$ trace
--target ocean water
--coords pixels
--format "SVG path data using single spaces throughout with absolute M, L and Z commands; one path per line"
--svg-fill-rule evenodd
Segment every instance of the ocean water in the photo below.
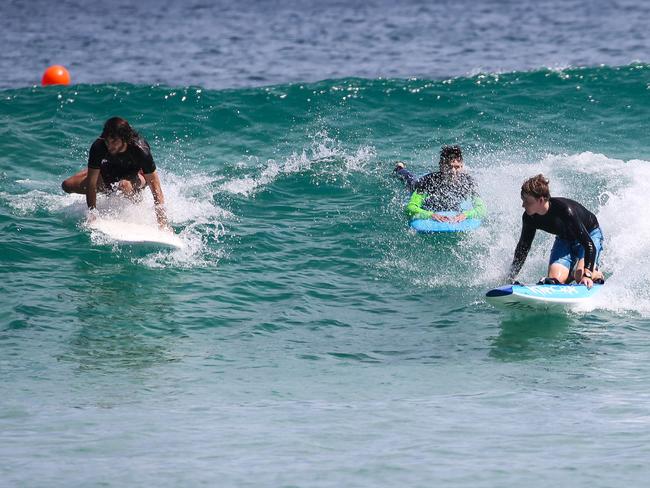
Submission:
M 217 89 L 266 85 L 300 81 L 311 82 L 355 76 L 367 78 L 412 78 L 439 79 L 476 73 L 599 65 L 615 66 L 648 60 L 650 4 L 639 0 L 436 0 L 431 2 L 419 0 L 345 0 L 251 0 L 227 1 L 115 0 L 109 4 L 95 0 L 63 0 L 56 2 L 44 0 L 3 0 L 0 4 L 0 31 L 3 37 L 0 61 L 3 71 L 0 87 L 37 85 L 46 66 L 59 63 L 69 67 L 74 83 L 131 82 L 141 84 L 159 83 L 171 86 L 197 85 Z
M 178 4 L 137 4 L 121 24 L 126 3 L 94 10 L 77 3 L 50 4 L 9 2 L 2 6 L 6 40 L 1 63 L 12 67 L 0 92 L 0 475 L 3 486 L 285 486 L 345 487 L 644 486 L 650 452 L 650 294 L 649 160 L 650 66 L 647 62 L 648 34 L 640 25 L 647 7 L 630 2 L 377 4 L 245 3 L 240 6 L 192 3 L 184 12 Z M 520 232 L 519 189 L 522 180 L 541 171 L 551 179 L 552 193 L 577 199 L 596 213 L 606 236 L 603 264 L 608 283 L 591 307 L 559 315 L 510 315 L 491 308 L 482 296 L 504 277 Z M 84 196 L 63 194 L 60 181 L 85 166 L 88 149 L 108 116 L 125 116 L 149 140 L 161 177 L 171 223 L 186 245 L 183 250 L 154 252 L 110 243 L 87 227 Z M 419 174 L 434 169 L 441 144 L 460 143 L 490 214 L 481 230 L 462 236 L 423 236 L 410 233 L 402 212 L 406 191 L 390 174 L 396 158 Z M 139 203 L 100 195 L 98 211 L 132 222 L 153 223 L 152 197 L 147 192 Z M 66 57 L 78 83 L 68 87 L 35 87 L 43 65 Z M 552 237 L 539 234 L 520 277 L 531 282 L 544 274 Z M 449 27 L 485 25 L 483 41 L 464 30 L 451 40 L 424 27 L 446 24 L 440 10 L 459 20 Z M 411 47 L 434 53 L 439 42 L 441 64 L 434 66 Z M 220 33 L 243 33 L 209 54 Z M 173 22 L 179 23 L 177 44 L 162 42 Z M 117 51 L 88 54 L 116 39 L 124 40 Z M 390 38 L 384 18 L 406 37 Z M 519 22 L 518 39 L 501 28 Z M 564 32 L 537 43 L 540 31 Z M 191 55 L 180 68 L 180 49 Z M 60 42 L 57 54 L 42 48 Z M 376 44 L 359 41 L 374 34 Z

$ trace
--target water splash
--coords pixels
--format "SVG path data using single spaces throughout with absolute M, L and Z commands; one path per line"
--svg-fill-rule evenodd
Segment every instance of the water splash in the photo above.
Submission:
M 218 206 L 214 201 L 215 183 L 223 178 L 196 174 L 181 176 L 169 172 L 159 171 L 166 202 L 167 217 L 170 223 L 176 230 L 184 245 L 182 249 L 160 251 L 143 257 L 133 256 L 135 261 L 150 267 L 203 267 L 215 265 L 224 254 L 218 245 L 226 233 L 224 223 L 235 217 L 231 212 Z M 88 227 L 86 220 L 87 208 L 84 195 L 55 193 L 56 190 L 35 189 L 25 193 L 13 194 L 4 191 L 0 196 L 19 215 L 27 216 L 42 212 L 52 215 L 58 215 L 73 222 L 81 231 L 89 233 L 92 244 L 98 246 L 113 246 L 114 252 L 119 252 L 119 246 L 104 234 Z M 156 227 L 153 197 L 149 191 L 143 191 L 134 202 L 120 194 L 99 194 L 97 200 L 97 211 L 102 218 L 118 220 L 123 222 Z M 26 181 L 19 181 L 23 186 Z
M 285 175 L 309 171 L 322 176 L 363 171 L 368 163 L 376 154 L 374 148 L 367 146 L 361 146 L 355 151 L 351 152 L 343 147 L 339 142 L 328 135 L 326 131 L 319 131 L 312 139 L 310 145 L 299 153 L 294 152 L 281 163 L 274 160 L 268 160 L 265 166 L 257 176 L 247 176 L 231 180 L 222 184 L 220 190 L 234 194 L 249 196 L 272 183 L 281 175 Z M 250 158 L 255 167 L 259 166 L 258 161 L 254 158 Z M 243 170 L 249 166 L 243 163 L 238 166 Z M 332 163 L 339 163 L 332 167 Z

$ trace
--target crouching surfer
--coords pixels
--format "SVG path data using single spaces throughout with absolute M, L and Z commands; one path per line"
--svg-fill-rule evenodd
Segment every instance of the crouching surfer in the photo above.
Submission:
M 479 196 L 473 178 L 464 171 L 464 164 L 460 145 L 442 146 L 439 163 L 439 171 L 430 173 L 418 179 L 408 170 L 402 162 L 397 163 L 394 170 L 397 176 L 403 180 L 412 194 L 405 210 L 410 219 L 432 219 L 437 221 L 454 223 L 461 222 L 467 219 L 482 219 L 486 214 L 485 205 Z M 447 217 L 436 212 L 449 211 L 457 212 L 455 216 Z
M 573 280 L 590 288 L 595 283 L 604 283 L 603 275 L 599 270 L 599 260 L 602 250 L 603 235 L 596 216 L 579 203 L 570 199 L 550 196 L 549 181 L 541 173 L 523 182 L 521 189 L 522 206 L 525 211 L 522 216 L 522 229 L 520 238 L 516 248 L 508 277 L 509 281 L 515 280 L 525 261 L 538 228 L 556 236 L 549 259 L 548 276 L 541 281 L 546 284 L 565 284 Z
M 97 192 L 119 191 L 128 197 L 133 197 L 148 185 L 153 195 L 156 219 L 160 228 L 169 229 L 164 204 L 164 196 L 149 145 L 146 140 L 135 131 L 124 118 L 112 117 L 105 122 L 102 134 L 94 142 L 89 150 L 88 167 L 63 181 L 62 188 L 66 193 L 85 194 L 89 210 L 95 209 Z

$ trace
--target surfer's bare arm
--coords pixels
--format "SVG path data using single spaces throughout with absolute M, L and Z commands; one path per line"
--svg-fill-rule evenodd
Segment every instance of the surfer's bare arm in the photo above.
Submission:
M 144 174 L 145 179 L 151 190 L 153 197 L 156 216 L 158 223 L 161 228 L 169 228 L 169 226 L 164 206 L 165 202 L 159 178 L 157 172 L 155 171 L 149 174 Z
M 88 168 L 87 178 L 86 193 L 86 200 L 88 208 L 93 210 L 96 206 L 97 187 L 100 173 L 100 169 Z

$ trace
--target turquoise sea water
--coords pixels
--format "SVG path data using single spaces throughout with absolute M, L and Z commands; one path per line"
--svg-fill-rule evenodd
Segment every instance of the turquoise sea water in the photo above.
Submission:
M 349 78 L 228 90 L 121 84 L 6 89 L 0 92 L 0 445 L 0 477 L 7 486 L 433 486 L 642 486 L 648 475 L 650 394 L 648 261 L 650 176 L 648 140 L 650 65 L 638 63 L 623 66 L 486 74 L 441 80 Z M 576 198 L 596 213 L 606 236 L 604 266 L 609 281 L 594 307 L 560 316 L 508 316 L 484 302 L 484 291 L 499 284 L 511 259 L 520 226 L 519 186 L 524 178 L 540 172 L 550 176 L 553 194 Z M 85 227 L 84 197 L 62 194 L 60 181 L 85 166 L 88 149 L 106 118 L 118 114 L 128 119 L 149 141 L 160 172 L 172 224 L 187 245 L 184 250 L 153 253 L 111 245 Z M 491 215 L 481 229 L 465 236 L 424 236 L 411 234 L 401 211 L 406 192 L 389 173 L 398 158 L 419 174 L 434 168 L 441 144 L 460 143 Z M 150 194 L 137 204 L 100 196 L 99 212 L 142 223 L 154 220 Z M 543 274 L 551 237 L 538 235 L 521 277 L 530 282 Z

